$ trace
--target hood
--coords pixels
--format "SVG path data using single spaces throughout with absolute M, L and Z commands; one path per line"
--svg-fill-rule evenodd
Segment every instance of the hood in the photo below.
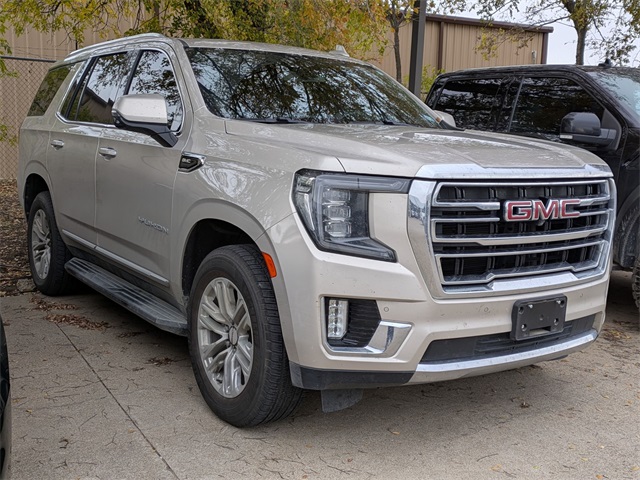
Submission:
M 443 168 L 460 172 L 484 172 L 488 174 L 486 170 L 504 169 L 510 171 L 523 169 L 545 170 L 562 168 L 579 171 L 590 165 L 601 174 L 607 165 L 596 156 L 582 149 L 540 140 L 478 131 L 459 131 L 413 127 L 347 124 L 294 124 L 272 125 L 241 121 L 226 121 L 227 134 L 245 136 L 248 140 L 312 152 L 320 155 L 337 157 L 347 172 L 352 173 L 410 177 L 438 177 Z

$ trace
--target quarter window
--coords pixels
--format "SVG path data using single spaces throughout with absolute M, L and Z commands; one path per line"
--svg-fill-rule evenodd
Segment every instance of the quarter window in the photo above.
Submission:
M 50 70 L 45 77 L 36 94 L 27 116 L 40 116 L 44 115 L 58 90 L 71 70 L 72 65 L 64 65 Z
M 602 120 L 604 109 L 597 101 L 578 84 L 568 79 L 543 77 L 545 78 L 525 78 L 522 83 L 511 125 L 510 132 L 514 133 L 535 136 L 555 140 L 559 139 L 561 121 L 564 116 L 572 112 L 593 112 Z
M 141 54 L 127 94 L 160 94 L 164 96 L 166 100 L 168 113 L 169 125 L 172 131 L 178 131 L 181 127 L 183 116 L 183 106 L 180 97 L 175 76 L 171 67 L 170 61 L 165 53 L 158 51 L 145 51 Z

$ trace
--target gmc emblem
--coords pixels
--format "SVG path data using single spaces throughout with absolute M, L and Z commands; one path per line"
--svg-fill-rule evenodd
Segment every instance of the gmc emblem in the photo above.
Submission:
M 537 199 L 535 200 L 505 201 L 503 205 L 503 216 L 504 220 L 509 222 L 522 221 L 541 221 L 579 217 L 580 213 L 571 209 L 570 206 L 580 204 L 580 200 L 576 199 L 549 199 L 545 201 Z

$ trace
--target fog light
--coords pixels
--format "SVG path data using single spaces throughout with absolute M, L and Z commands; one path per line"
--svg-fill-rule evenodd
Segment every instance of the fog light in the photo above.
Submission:
M 327 318 L 327 337 L 330 339 L 342 339 L 346 333 L 347 329 L 349 303 L 347 300 L 329 299 L 328 303 Z

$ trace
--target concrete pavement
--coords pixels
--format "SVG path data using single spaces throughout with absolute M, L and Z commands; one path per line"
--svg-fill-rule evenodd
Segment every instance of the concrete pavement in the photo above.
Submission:
M 310 392 L 295 415 L 281 422 L 242 431 L 217 420 L 200 397 L 189 363 L 186 340 L 160 331 L 102 297 L 93 293 L 53 299 L 31 294 L 0 299 L 0 309 L 6 325 L 12 378 L 13 414 L 13 479 L 22 479 L 315 479 L 422 478 L 445 479 L 640 479 L 640 322 L 631 298 L 629 275 L 614 273 L 605 330 L 595 345 L 566 359 L 493 375 L 437 384 L 366 391 L 362 402 L 346 411 L 323 415 L 318 393 Z

